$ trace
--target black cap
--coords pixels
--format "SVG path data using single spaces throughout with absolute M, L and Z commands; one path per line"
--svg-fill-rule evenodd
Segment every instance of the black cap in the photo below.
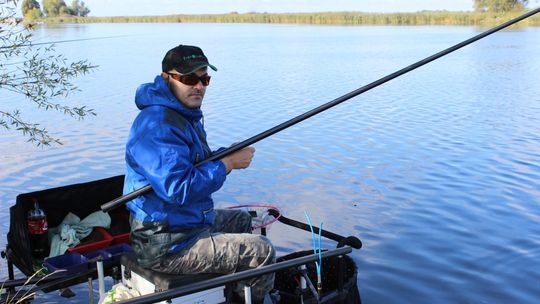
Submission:
M 168 72 L 174 69 L 182 74 L 189 74 L 194 72 L 204 67 L 209 67 L 216 71 L 217 71 L 217 68 L 209 63 L 207 58 L 199 47 L 193 46 L 184 45 L 180 45 L 172 49 L 167 52 L 162 62 L 162 72 Z

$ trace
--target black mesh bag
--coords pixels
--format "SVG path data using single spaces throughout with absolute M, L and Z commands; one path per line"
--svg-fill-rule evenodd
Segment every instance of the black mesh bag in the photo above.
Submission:
M 322 279 L 322 291 L 319 296 L 319 300 L 309 287 L 302 292 L 300 286 L 300 270 L 295 267 L 276 272 L 274 289 L 279 293 L 280 299 L 279 303 L 286 304 L 291 303 L 300 303 L 302 296 L 304 304 L 313 303 L 338 303 L 357 304 L 361 303 L 360 294 L 357 285 L 357 268 L 353 259 L 347 255 L 340 257 L 335 256 L 333 257 L 323 258 L 322 263 L 321 275 Z M 317 282 L 316 266 L 314 262 L 305 265 L 307 274 L 314 287 L 316 288 Z M 279 262 L 313 254 L 313 251 L 299 251 L 276 259 Z

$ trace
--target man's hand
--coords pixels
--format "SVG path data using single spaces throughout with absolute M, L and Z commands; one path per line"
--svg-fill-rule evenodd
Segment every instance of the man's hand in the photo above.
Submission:
M 244 169 L 249 167 L 255 152 L 255 148 L 251 147 L 247 147 L 222 158 L 221 161 L 225 164 L 228 174 L 234 169 Z

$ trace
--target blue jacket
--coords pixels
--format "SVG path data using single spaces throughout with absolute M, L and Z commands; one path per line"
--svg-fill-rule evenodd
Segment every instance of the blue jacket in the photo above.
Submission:
M 133 123 L 126 146 L 126 164 L 127 170 L 124 186 L 124 195 L 149 184 L 154 190 L 131 201 L 127 205 L 132 215 L 132 234 L 134 230 L 133 219 L 141 224 L 161 225 L 160 231 L 188 234 L 175 241 L 171 241 L 169 252 L 176 252 L 186 247 L 196 236 L 196 232 L 211 225 L 214 220 L 214 205 L 211 195 L 222 186 L 226 178 L 226 169 L 222 161 L 214 161 L 195 167 L 194 164 L 209 157 L 212 152 L 206 142 L 206 135 L 201 120 L 203 115 L 201 109 L 188 109 L 172 94 L 163 78 L 157 75 L 153 83 L 143 84 L 137 89 L 135 103 L 141 111 Z

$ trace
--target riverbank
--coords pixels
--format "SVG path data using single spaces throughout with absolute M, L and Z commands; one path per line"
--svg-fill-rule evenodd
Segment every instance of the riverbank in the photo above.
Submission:
M 267 23 L 301 24 L 342 25 L 483 25 L 488 26 L 498 24 L 517 16 L 523 12 L 512 12 L 501 14 L 466 12 L 432 11 L 428 12 L 406 13 L 387 13 L 337 12 L 315 13 L 283 13 L 279 14 L 269 13 L 239 13 L 192 15 L 143 16 L 86 17 L 79 17 L 67 16 L 48 18 L 40 20 L 47 23 Z M 520 26 L 540 26 L 540 16 L 536 15 L 520 22 Z

